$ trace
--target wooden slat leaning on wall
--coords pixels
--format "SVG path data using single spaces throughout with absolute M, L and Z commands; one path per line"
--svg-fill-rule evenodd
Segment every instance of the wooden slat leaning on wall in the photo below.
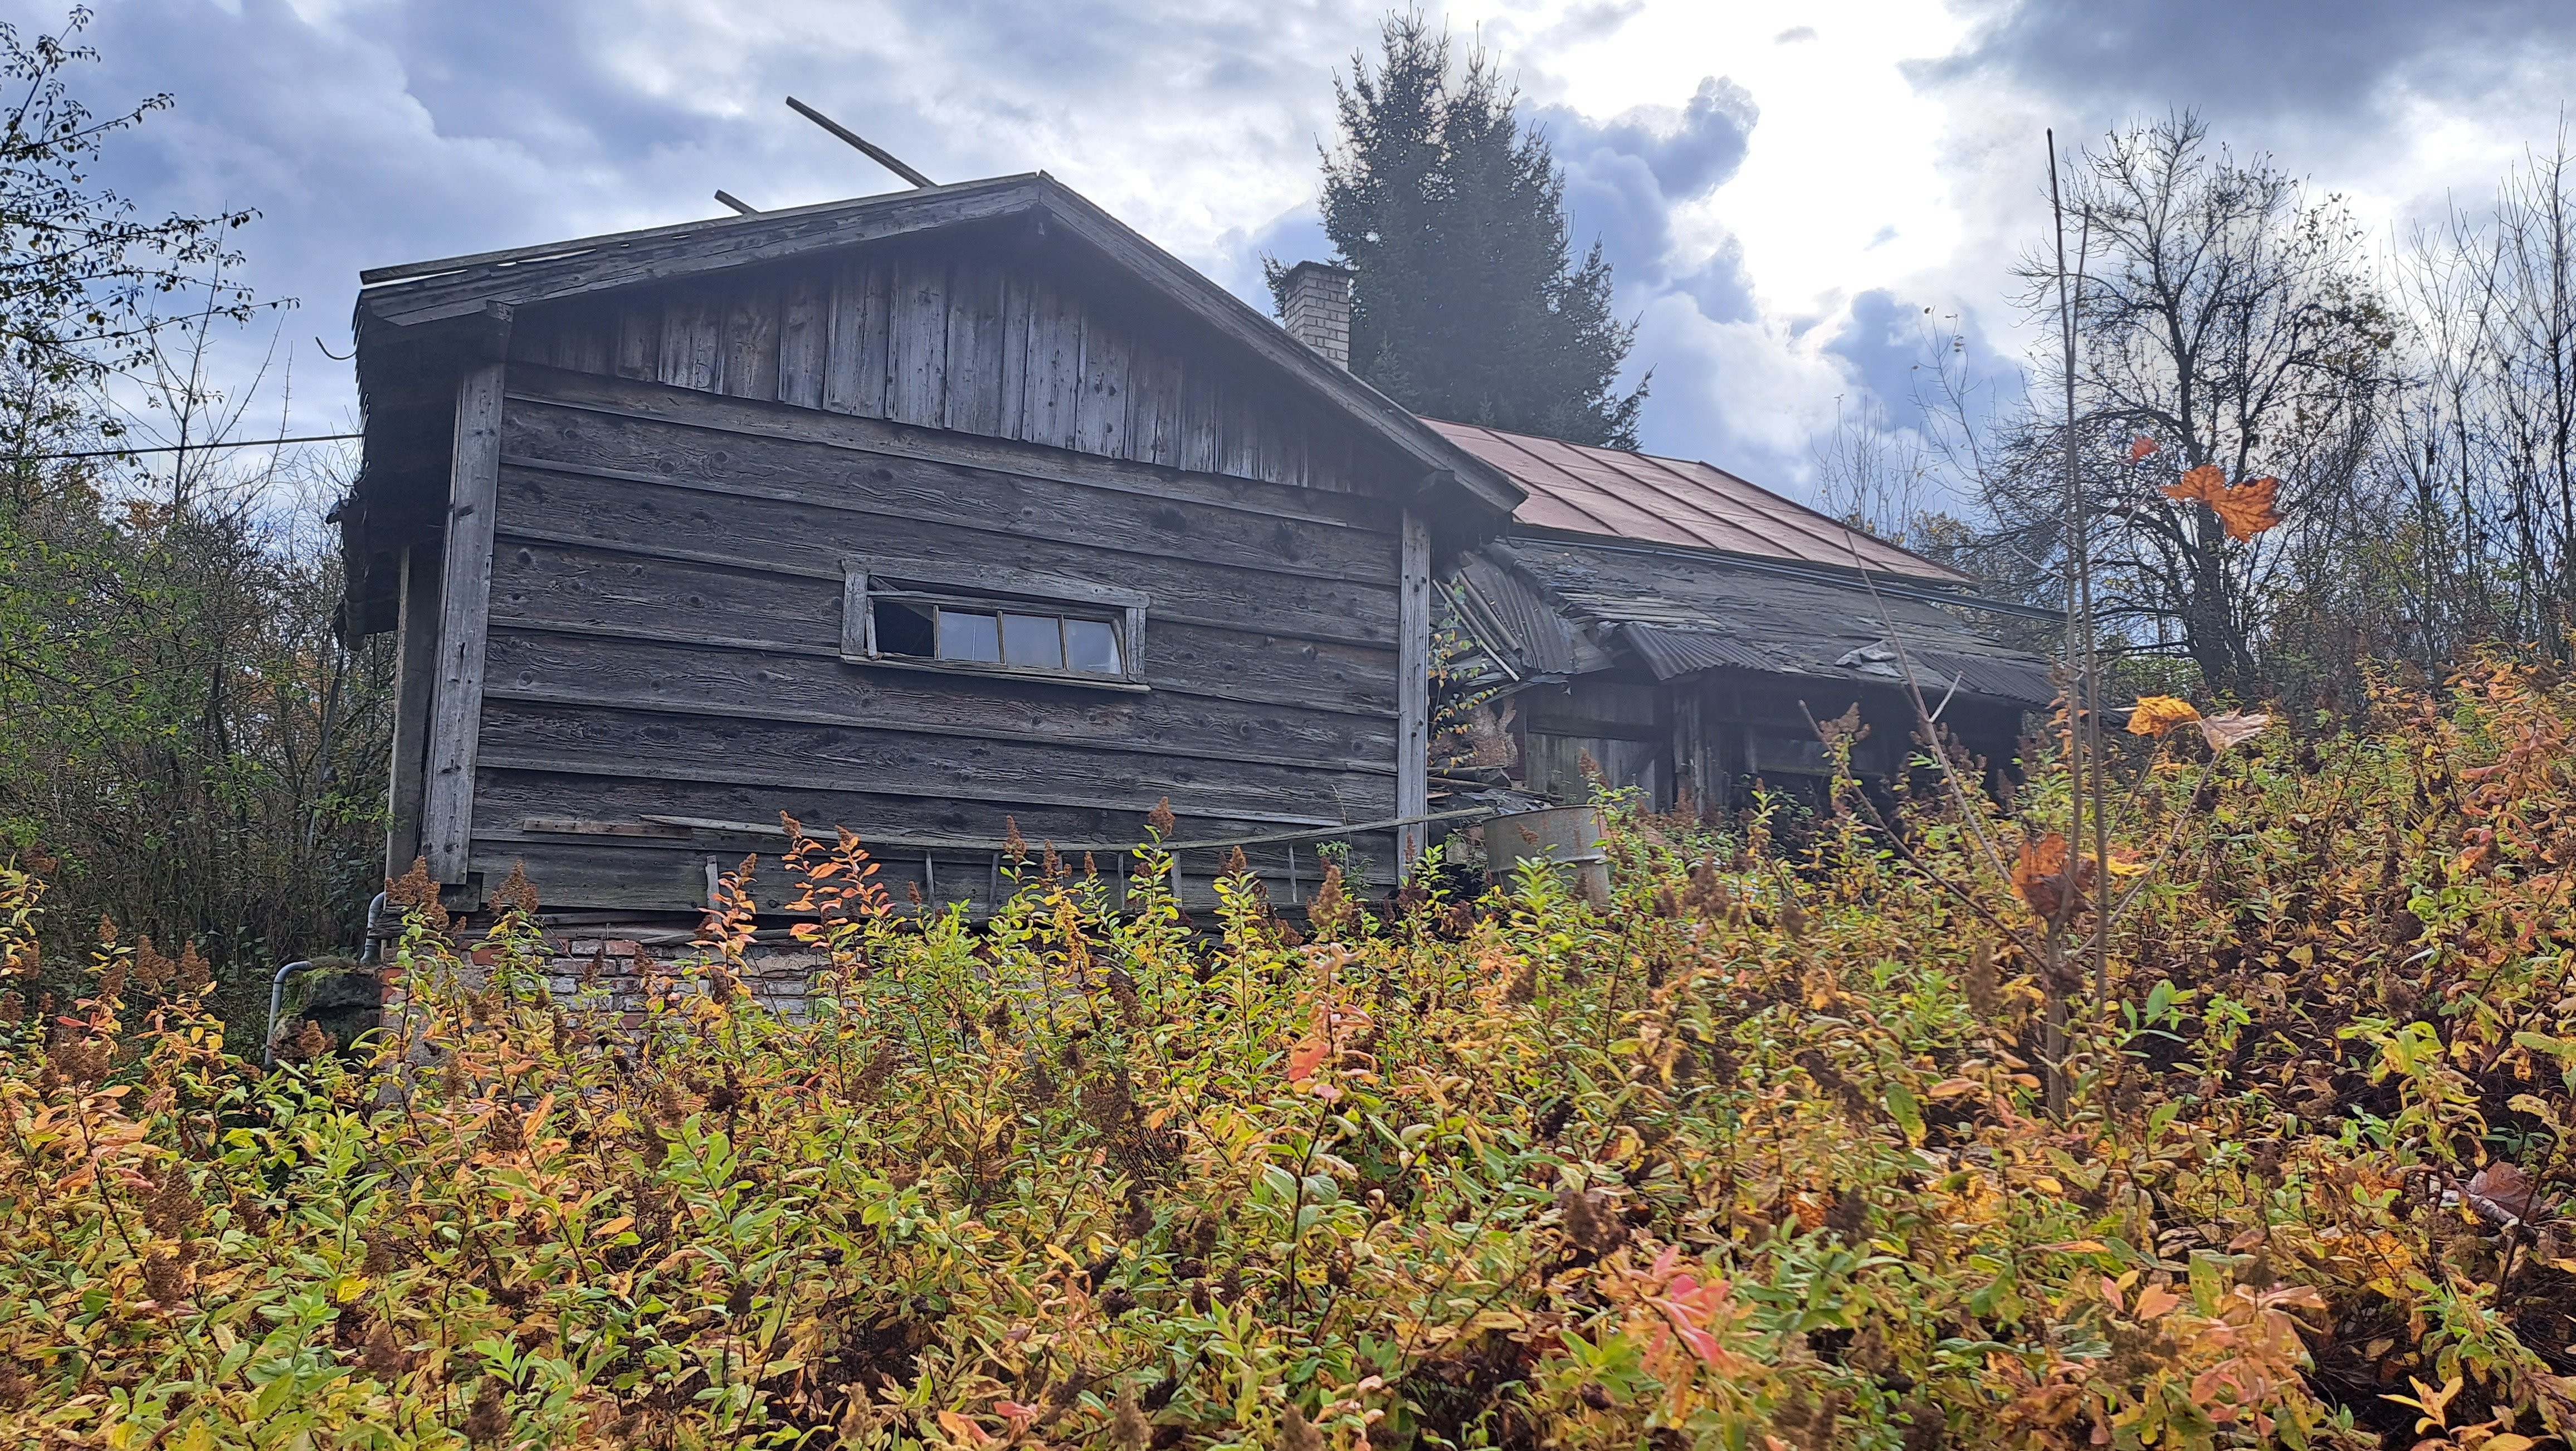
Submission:
M 430 712 L 439 673 L 438 647 L 441 553 L 437 540 L 428 540 L 408 546 L 403 553 L 397 665 L 397 710 L 391 752 L 390 827 L 387 844 L 386 876 L 401 877 L 422 851 L 422 821 Z
M 1409 509 L 1402 515 L 1399 593 L 1399 652 L 1396 810 L 1400 818 L 1418 818 L 1428 813 L 1428 784 L 1430 632 L 1430 542 L 1427 521 Z M 1398 828 L 1398 864 L 1409 869 L 1428 841 L 1426 824 L 1416 821 Z
M 445 884 L 465 881 L 470 859 L 472 810 L 480 729 L 506 363 L 497 360 L 467 369 L 459 383 L 444 563 L 437 680 L 430 718 L 420 848 L 433 878 Z

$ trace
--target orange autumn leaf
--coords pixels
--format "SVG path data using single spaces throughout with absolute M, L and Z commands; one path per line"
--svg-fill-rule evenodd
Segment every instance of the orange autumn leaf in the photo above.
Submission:
M 2024 840 L 2011 879 L 2015 892 L 2035 914 L 2045 920 L 2058 920 L 2071 907 L 2066 895 L 2069 849 L 2063 833 L 2051 832 L 2036 841 Z M 2097 873 L 2088 859 L 2076 867 L 2078 896 L 2089 887 Z
M 2205 464 L 2185 472 L 2180 481 L 2163 489 L 2165 496 L 2178 501 L 2196 501 L 2207 505 L 2220 519 L 2230 539 L 2243 542 L 2284 522 L 2276 506 L 2277 479 L 2266 477 L 2235 485 L 2227 484 L 2224 473 L 2217 465 Z
M 2172 696 L 2151 695 L 2140 697 L 2133 707 L 2127 728 L 2133 735 L 2159 737 L 2169 730 L 2201 720 L 2200 712 L 2186 701 Z
M 1311 1076 L 1322 1064 L 1329 1051 L 1329 1045 L 1322 1040 L 1309 1038 L 1298 1043 L 1291 1049 L 1287 1078 L 1291 1082 L 1302 1082 Z
M 2140 462 L 2159 451 L 2160 445 L 2151 438 L 2142 435 L 2134 438 L 2130 446 L 2129 457 L 2132 464 Z

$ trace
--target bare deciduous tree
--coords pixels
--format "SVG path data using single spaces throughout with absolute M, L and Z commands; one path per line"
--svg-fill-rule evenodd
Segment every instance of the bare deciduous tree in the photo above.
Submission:
M 2092 516 L 2102 626 L 2136 646 L 2171 640 L 2214 686 L 2251 690 L 2260 679 L 2263 610 L 2299 558 L 2302 520 L 2335 510 L 2358 487 L 2380 408 L 2394 385 L 2394 323 L 2364 269 L 2357 233 L 2333 198 L 2311 202 L 2295 179 L 2261 159 L 2241 163 L 2210 143 L 2203 123 L 2189 114 L 2115 133 L 2076 159 L 2067 204 L 2085 256 L 2076 294 L 2075 389 L 2082 504 Z M 2039 575 L 2056 568 L 2067 547 L 2069 496 L 2063 485 L 2063 420 L 2034 409 L 2010 426 L 1977 478 L 1998 539 Z M 2215 466 L 2232 482 L 2274 476 L 2290 527 L 2245 542 L 2231 539 L 2207 504 L 2170 499 L 2162 489 L 2200 466 Z M 2034 255 L 2019 270 L 2033 314 L 2054 308 L 2055 260 Z M 2051 397 L 2064 385 L 2062 364 L 2043 358 L 2032 383 Z M 2126 447 L 2134 436 L 2154 441 L 2157 452 L 2134 463 Z

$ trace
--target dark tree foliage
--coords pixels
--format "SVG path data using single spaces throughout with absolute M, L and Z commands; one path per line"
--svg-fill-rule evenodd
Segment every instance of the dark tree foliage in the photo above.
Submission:
M 1342 145 L 1325 154 L 1322 204 L 1327 233 L 1355 274 L 1352 347 L 1354 372 L 1405 406 L 1427 415 L 1619 448 L 1634 448 L 1645 383 L 1622 395 L 1616 385 L 1634 333 L 1611 314 L 1612 276 L 1597 242 L 1578 265 L 1573 259 L 1563 205 L 1563 180 L 1543 131 L 1520 124 L 1514 95 L 1480 50 L 1456 65 L 1449 35 L 1430 31 L 1419 14 L 1387 18 L 1377 68 L 1356 54 L 1349 80 L 1336 79 Z M 1285 271 L 1272 263 L 1274 289 Z

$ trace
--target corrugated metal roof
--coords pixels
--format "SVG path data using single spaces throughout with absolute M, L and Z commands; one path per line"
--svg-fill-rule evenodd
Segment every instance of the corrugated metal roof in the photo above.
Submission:
M 1574 625 L 1534 591 L 1520 575 L 1487 559 L 1471 554 L 1460 563 L 1455 597 L 1478 636 L 1492 651 L 1509 656 L 1512 669 L 1521 675 L 1561 675 L 1602 668 L 1610 657 L 1579 639 Z
M 1713 549 L 1844 569 L 1857 568 L 1955 584 L 1969 577 L 1856 529 L 1706 463 L 1579 445 L 1474 425 L 1426 419 L 1427 424 L 1457 446 L 1507 475 L 1530 495 L 1515 513 L 1516 524 L 1693 548 Z
M 1762 650 L 1715 630 L 1628 622 L 1620 631 L 1619 639 L 1633 647 L 1660 681 L 1713 668 L 1740 668 L 1769 671 L 1781 670 L 1781 662 Z
M 1627 646 L 1660 679 L 1711 669 L 1733 668 L 1890 684 L 1903 680 L 1905 661 L 1933 701 L 1952 689 L 2041 710 L 2055 698 L 2047 660 L 1996 645 L 1966 609 L 1899 592 L 1872 592 L 1860 582 L 1731 560 L 1713 552 L 1518 534 L 1482 547 L 1487 560 L 1508 570 L 1585 636 Z

